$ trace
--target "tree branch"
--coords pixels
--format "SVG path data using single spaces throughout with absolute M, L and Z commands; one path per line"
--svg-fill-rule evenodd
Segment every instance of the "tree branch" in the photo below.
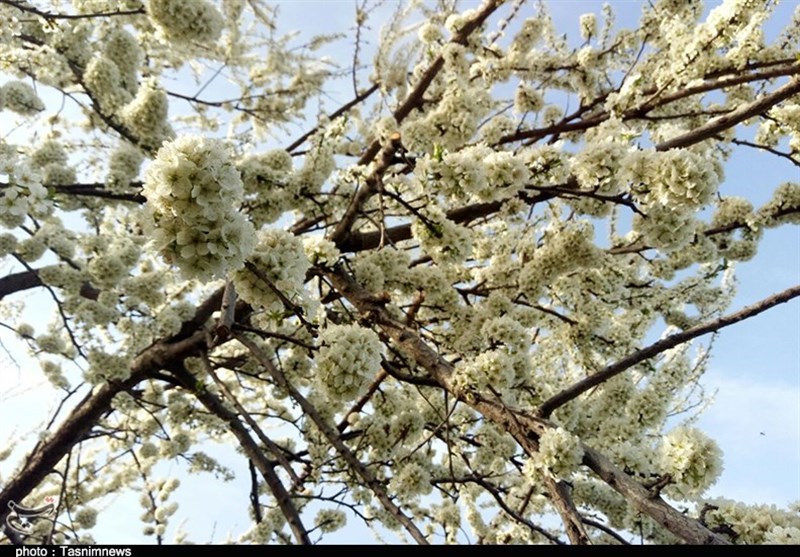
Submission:
M 354 221 L 362 206 L 376 190 L 383 174 L 392 160 L 395 152 L 400 145 L 400 141 L 393 141 L 381 148 L 380 140 L 374 140 L 358 162 L 359 166 L 365 166 L 371 162 L 379 152 L 383 152 L 382 160 L 370 174 L 365 181 L 365 185 L 355 193 L 344 215 L 334 229 L 329 239 L 337 244 L 346 238 Z M 431 63 L 411 92 L 407 95 L 405 100 L 393 113 L 396 122 L 400 123 L 416 108 L 422 103 L 424 94 L 444 65 L 444 58 L 441 53 Z M 483 5 L 470 20 L 462 26 L 451 40 L 452 43 L 464 45 L 473 31 L 479 28 L 503 2 L 502 0 L 486 0 Z
M 705 334 L 718 331 L 723 328 L 759 314 L 775 306 L 788 301 L 800 295 L 800 286 L 795 286 L 744 308 L 738 312 L 719 318 L 709 323 L 697 326 L 669 336 L 646 347 L 565 389 L 545 401 L 538 409 L 537 415 L 543 418 L 548 418 L 554 410 L 579 396 L 583 393 L 626 370 L 671 348 Z
M 712 137 L 722 131 L 731 128 L 744 121 L 765 111 L 800 92 L 800 78 L 795 77 L 786 84 L 770 94 L 738 108 L 732 112 L 714 119 L 691 131 L 656 145 L 656 151 L 666 151 L 671 149 L 687 147 Z
M 0 523 L 8 513 L 8 501 L 22 501 L 46 476 L 75 445 L 83 440 L 104 415 L 111 411 L 112 400 L 117 394 L 133 389 L 137 384 L 151 376 L 157 377 L 160 370 L 176 365 L 186 358 L 207 350 L 207 335 L 203 327 L 213 311 L 218 307 L 222 292 L 222 288 L 197 308 L 194 318 L 183 323 L 180 333 L 171 339 L 158 341 L 144 350 L 133 360 L 129 377 L 123 381 L 105 383 L 93 389 L 71 412 L 52 434 L 33 449 L 22 466 L 4 486 L 0 494 Z
M 202 382 L 181 365 L 171 370 L 174 375 L 184 386 L 190 392 L 212 413 L 227 423 L 233 434 L 240 443 L 245 454 L 257 467 L 274 497 L 297 541 L 301 544 L 310 545 L 311 541 L 297 509 L 275 470 L 275 465 L 268 460 L 242 424 L 235 413 L 227 409 L 223 403 L 204 386 Z
M 298 403 L 305 414 L 310 417 L 316 426 L 357 475 L 364 481 L 378 498 L 386 510 L 403 525 L 415 541 L 422 545 L 429 545 L 423 534 L 404 512 L 391 500 L 383 485 L 374 475 L 345 444 L 336 429 L 327 422 L 319 413 L 314 406 L 291 385 L 284 375 L 271 361 L 266 353 L 257 345 L 243 335 L 236 335 L 236 339 L 244 345 L 267 371 L 279 387 L 287 392 Z

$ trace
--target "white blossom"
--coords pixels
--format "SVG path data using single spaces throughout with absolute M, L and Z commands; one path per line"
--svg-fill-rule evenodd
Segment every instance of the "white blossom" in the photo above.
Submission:
M 224 23 L 222 17 L 213 5 L 205 0 L 147 0 L 148 14 L 168 39 L 177 43 L 193 42 L 202 44 L 214 42 L 219 38 Z
M 588 13 L 580 15 L 580 29 L 581 35 L 584 39 L 588 40 L 593 37 L 597 34 L 597 24 L 596 15 L 593 13 Z
M 147 168 L 143 192 L 147 198 L 151 224 L 154 228 L 156 246 L 168 262 L 176 264 L 187 277 L 194 277 L 204 280 L 223 276 L 229 271 L 241 268 L 255 247 L 253 226 L 236 210 L 243 197 L 243 186 L 238 172 L 231 162 L 225 148 L 220 142 L 192 136 L 183 136 L 161 147 L 155 161 Z
M 722 454 L 715 442 L 695 428 L 677 427 L 665 436 L 661 446 L 660 455 L 660 464 L 663 472 L 670 474 L 676 485 L 669 491 L 684 497 L 689 497 L 701 494 L 708 487 L 714 483 L 722 470 Z
M 2 98 L 2 103 L 0 103 L 0 109 L 4 108 L 25 116 L 34 115 L 44 110 L 45 106 L 32 87 L 26 83 L 19 81 L 10 81 L 0 86 L 0 98 Z
M 324 329 L 320 335 L 321 345 L 316 359 L 319 384 L 327 396 L 336 401 L 347 401 L 355 399 L 369 380 L 379 371 L 381 360 L 381 344 L 377 335 L 372 331 L 356 325 L 332 325 Z
M 311 264 L 306 256 L 301 240 L 289 233 L 279 229 L 266 229 L 258 232 L 258 242 L 248 261 L 258 272 L 245 268 L 237 270 L 232 275 L 238 293 L 243 299 L 270 312 L 279 312 L 284 310 L 284 301 L 278 293 L 292 304 L 300 303 L 304 297 L 303 288 L 306 273 Z

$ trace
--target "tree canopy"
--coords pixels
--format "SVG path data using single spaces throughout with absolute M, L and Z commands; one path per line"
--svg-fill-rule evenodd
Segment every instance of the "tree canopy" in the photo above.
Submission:
M 580 38 L 557 29 L 544 1 L 310 3 L 311 17 L 346 17 L 340 34 L 292 33 L 281 25 L 281 3 L 254 0 L 0 0 L 0 258 L 0 325 L 39 365 L 59 403 L 28 409 L 45 424 L 22 452 L 10 438 L 0 458 L 17 460 L 0 485 L 3 540 L 12 543 L 93 543 L 99 511 L 121 492 L 135 494 L 139 505 L 116 505 L 157 544 L 196 540 L 173 493 L 247 477 L 250 490 L 229 490 L 251 521 L 228 540 L 239 543 L 318 543 L 338 530 L 393 532 L 409 543 L 799 543 L 799 511 L 705 496 L 724 466 L 718 444 L 693 422 L 709 398 L 703 387 L 711 340 L 724 329 L 800 296 L 800 284 L 745 307 L 732 307 L 736 264 L 756 257 L 765 229 L 800 224 L 800 9 L 768 38 L 775 1 L 727 0 L 709 7 L 698 1 L 660 0 L 641 4 L 638 28 L 618 26 L 613 8 L 576 15 Z M 782 170 L 785 180 L 756 185 L 773 193 L 765 205 L 729 192 L 725 172 L 744 148 Z M 221 444 L 238 465 L 225 465 L 216 455 Z

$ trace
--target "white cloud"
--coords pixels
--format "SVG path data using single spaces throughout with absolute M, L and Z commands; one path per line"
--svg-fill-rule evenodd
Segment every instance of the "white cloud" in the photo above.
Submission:
M 800 382 L 776 382 L 767 377 L 749 378 L 728 376 L 721 370 L 710 370 L 705 378 L 709 391 L 718 390 L 715 402 L 700 419 L 698 425 L 718 441 L 724 453 L 725 470 L 719 481 L 709 492 L 709 496 L 723 496 L 751 503 L 770 503 L 782 506 L 800 499 Z

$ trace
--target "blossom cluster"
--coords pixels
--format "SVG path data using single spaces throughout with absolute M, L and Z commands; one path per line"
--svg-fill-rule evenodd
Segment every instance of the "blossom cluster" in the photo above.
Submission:
M 116 63 L 104 53 L 100 51 L 88 63 L 83 74 L 83 83 L 104 114 L 113 114 L 120 108 L 132 100 L 133 95 L 124 85 L 123 78 Z
M 473 84 L 458 81 L 444 92 L 441 102 L 423 117 L 406 120 L 401 126 L 400 131 L 405 145 L 410 151 L 433 153 L 437 145 L 451 151 L 455 151 L 477 131 L 480 120 L 486 113 L 491 104 L 486 90 Z M 458 52 L 457 56 L 458 60 L 462 55 Z
M 342 528 L 346 525 L 346 515 L 343 511 L 336 509 L 322 509 L 316 514 L 314 521 L 316 526 L 323 532 L 333 532 Z
M 173 137 L 174 133 L 171 127 L 167 122 L 168 104 L 166 93 L 152 80 L 146 80 L 138 89 L 134 98 L 122 108 L 119 114 L 122 122 L 133 132 L 141 146 L 146 149 L 153 150 L 157 149 L 164 141 Z
M 738 197 L 725 197 L 720 200 L 711 222 L 711 230 L 719 230 L 729 227 L 735 227 L 735 231 L 715 233 L 710 238 L 717 249 L 719 254 L 729 259 L 745 261 L 754 256 L 757 248 L 757 243 L 762 234 L 758 217 L 754 213 L 752 204 L 748 200 Z
M 333 267 L 339 259 L 341 255 L 338 249 L 334 243 L 320 236 L 306 238 L 303 242 L 304 250 L 309 261 L 314 265 Z
M 51 206 L 49 202 L 47 189 L 42 185 L 42 173 L 35 166 L 30 159 L 23 159 L 12 146 L 0 142 L 0 176 L 5 175 L 7 184 L 1 191 L 0 204 L 0 223 L 8 227 L 13 228 L 20 225 L 28 214 L 37 217 L 42 217 L 49 213 Z
M 325 328 L 320 335 L 321 344 L 316 361 L 318 373 L 318 382 L 323 392 L 333 401 L 349 401 L 355 399 L 366 384 L 380 370 L 382 345 L 377 334 L 371 330 L 355 325 L 332 325 Z
M 109 158 L 108 171 L 106 178 L 106 185 L 113 190 L 121 190 L 128 186 L 136 179 L 139 174 L 141 165 L 144 159 L 143 155 L 139 149 L 127 143 L 121 143 L 111 154 Z
M 646 207 L 646 215 L 637 214 L 634 218 L 633 228 L 648 245 L 667 251 L 679 250 L 691 241 L 698 229 L 698 223 L 688 212 L 660 203 L 652 203 Z
M 291 207 L 294 193 L 290 187 L 293 168 L 292 159 L 288 152 L 282 149 L 277 149 L 262 153 L 249 155 L 240 160 L 237 165 L 241 173 L 244 187 L 245 195 L 249 202 L 249 213 L 254 222 L 266 224 L 272 223 Z
M 584 266 L 591 266 L 596 259 L 597 250 L 591 238 L 592 230 L 589 225 L 579 227 L 570 227 L 550 232 L 546 235 L 543 244 L 534 251 L 529 261 L 525 263 L 519 275 L 519 284 L 522 291 L 527 293 L 534 299 L 538 298 L 542 288 L 546 286 L 559 276 Z
M 715 482 L 722 470 L 722 454 L 716 443 L 698 429 L 687 427 L 678 427 L 669 432 L 663 439 L 660 450 L 660 464 L 664 473 L 669 473 L 675 483 L 667 489 L 671 496 L 676 497 L 690 498 L 698 495 Z
M 28 116 L 37 114 L 45 109 L 45 105 L 30 85 L 21 81 L 10 81 L 0 86 L 0 110 L 7 109 L 24 116 Z
M 389 484 L 392 491 L 406 497 L 419 494 L 426 495 L 432 491 L 430 462 L 424 461 L 420 462 L 412 461 L 408 461 L 403 464 L 403 466 L 396 470 Z
M 704 502 L 708 505 L 708 510 L 705 515 L 705 520 L 709 527 L 715 528 L 722 527 L 726 531 L 732 531 L 736 537 L 732 541 L 739 544 L 753 545 L 758 544 L 783 544 L 796 545 L 800 539 L 800 517 L 796 510 L 796 503 L 794 512 L 780 509 L 773 505 L 751 505 L 724 498 L 716 498 Z
M 175 502 L 167 503 L 168 498 L 181 483 L 178 479 L 172 478 L 153 482 L 147 482 L 144 487 L 145 488 L 139 499 L 141 506 L 146 510 L 139 518 L 145 525 L 142 533 L 147 536 L 153 535 L 164 536 L 170 518 L 177 510 L 179 505 Z
M 427 187 L 434 187 L 443 194 L 453 199 L 485 201 L 493 201 L 511 198 L 519 192 L 528 182 L 530 174 L 523 160 L 512 152 L 506 151 L 496 151 L 485 145 L 469 146 L 457 152 L 448 152 L 439 158 L 425 157 L 418 160 L 415 172 L 421 182 Z
M 114 63 L 119 75 L 119 86 L 134 95 L 138 87 L 138 74 L 143 55 L 139 42 L 133 35 L 123 28 L 113 28 L 105 38 L 104 52 L 106 57 Z
M 765 224 L 765 226 L 772 227 L 787 223 L 800 224 L 800 183 L 796 182 L 785 182 L 776 188 L 770 201 L 759 209 L 759 217 Z
M 192 136 L 183 136 L 164 145 L 146 171 L 143 192 L 148 201 L 149 221 L 154 230 L 154 244 L 167 261 L 176 265 L 186 277 L 204 280 L 223 276 L 230 270 L 240 269 L 254 248 L 255 231 L 253 227 L 237 209 L 243 198 L 242 181 L 221 141 Z
M 215 42 L 220 36 L 224 22 L 221 15 L 213 5 L 205 0 L 147 0 L 147 14 L 168 39 L 177 43 L 195 43 L 202 44 Z
M 131 360 L 123 354 L 111 354 L 103 350 L 96 349 L 91 351 L 86 355 L 90 366 L 85 375 L 87 380 L 93 384 L 99 384 L 109 381 L 122 381 L 128 378 L 131 372 Z
M 527 473 L 536 476 L 537 472 L 548 474 L 560 479 L 569 479 L 581 464 L 584 454 L 584 450 L 578 437 L 561 427 L 546 429 L 539 439 L 539 449 L 530 459 L 525 466 Z
M 41 144 L 31 153 L 30 160 L 33 165 L 40 169 L 43 177 L 43 183 L 50 185 L 59 185 L 74 184 L 76 180 L 76 174 L 74 169 L 68 165 L 68 157 L 63 145 L 59 142 L 51 139 L 46 141 Z
M 412 233 L 420 242 L 423 250 L 438 263 L 455 263 L 460 262 L 469 257 L 472 249 L 472 239 L 468 229 L 448 219 L 440 208 L 435 205 L 426 209 L 426 214 L 413 222 L 411 227 Z
M 514 108 L 519 113 L 534 112 L 539 112 L 545 105 L 542 93 L 530 85 L 524 84 L 520 84 L 515 91 L 514 102 Z
M 310 263 L 304 252 L 302 240 L 281 229 L 272 228 L 259 231 L 257 244 L 248 261 L 258 272 L 245 267 L 234 271 L 232 276 L 237 292 L 242 299 L 257 307 L 263 308 L 269 313 L 281 312 L 285 309 L 283 297 L 294 305 L 303 302 L 304 294 L 303 286 Z

